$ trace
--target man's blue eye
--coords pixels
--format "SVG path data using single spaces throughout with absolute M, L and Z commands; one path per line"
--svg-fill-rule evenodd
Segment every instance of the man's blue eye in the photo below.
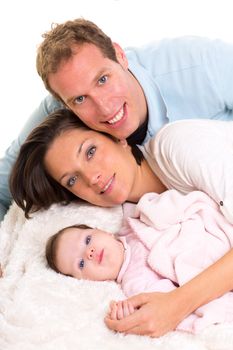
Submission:
M 93 158 L 91 157 L 95 154 L 96 148 L 97 147 L 94 146 L 90 147 L 87 151 L 87 157 L 88 159 Z
M 74 177 L 69 178 L 67 182 L 67 187 L 72 187 L 75 183 L 77 179 L 77 176 L 72 176 Z
M 100 86 L 101 85 L 105 84 L 108 78 L 107 79 L 107 75 L 106 77 L 105 75 L 101 77 L 98 82 L 99 82 Z
M 79 263 L 79 268 L 82 269 L 84 268 L 85 262 L 84 264 L 84 259 L 81 259 Z
M 75 98 L 74 101 L 76 104 L 82 104 L 84 102 L 85 98 L 85 96 L 79 96 Z
M 86 238 L 85 242 L 87 246 L 90 242 L 91 240 L 91 235 L 88 235 Z

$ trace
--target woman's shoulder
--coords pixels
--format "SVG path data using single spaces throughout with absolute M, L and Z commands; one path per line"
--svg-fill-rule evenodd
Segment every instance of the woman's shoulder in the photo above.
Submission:
M 169 123 L 162 127 L 158 132 L 152 139 L 148 141 L 148 144 L 155 149 L 155 147 L 159 147 L 160 151 L 166 149 L 171 150 L 175 147 L 177 150 L 188 147 L 190 150 L 192 147 L 199 148 L 208 144 L 210 145 L 211 143 L 216 144 L 219 140 L 219 143 L 228 139 L 228 135 L 230 136 L 230 140 L 232 140 L 233 126 L 233 121 L 225 121 L 205 119 L 189 119 L 185 120 L 181 120 Z

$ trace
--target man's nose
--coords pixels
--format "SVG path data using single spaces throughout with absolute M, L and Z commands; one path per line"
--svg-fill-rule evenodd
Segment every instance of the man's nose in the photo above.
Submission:
M 113 106 L 110 99 L 109 99 L 107 95 L 106 96 L 102 93 L 97 95 L 97 94 L 93 96 L 93 99 L 100 112 L 103 114 L 110 115 L 113 113 Z

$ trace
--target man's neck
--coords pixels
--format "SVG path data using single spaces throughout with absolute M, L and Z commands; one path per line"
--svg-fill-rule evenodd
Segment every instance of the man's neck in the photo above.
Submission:
M 148 124 L 148 118 L 147 116 L 145 120 L 127 139 L 127 143 L 130 145 L 138 145 L 142 144 L 146 136 Z

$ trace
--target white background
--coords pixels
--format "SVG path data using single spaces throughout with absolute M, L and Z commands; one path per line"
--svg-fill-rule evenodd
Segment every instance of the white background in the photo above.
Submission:
M 116 42 L 124 47 L 130 45 L 139 45 L 155 39 L 185 35 L 195 35 L 220 38 L 226 41 L 233 42 L 233 18 L 232 1 L 218 0 L 120 0 L 1 0 L 0 5 L 0 115 L 0 156 L 4 155 L 4 151 L 10 143 L 18 134 L 25 121 L 37 106 L 46 93 L 42 83 L 37 75 L 35 67 L 36 48 L 41 40 L 41 34 L 50 29 L 51 24 L 82 16 L 93 21 L 98 25 Z

